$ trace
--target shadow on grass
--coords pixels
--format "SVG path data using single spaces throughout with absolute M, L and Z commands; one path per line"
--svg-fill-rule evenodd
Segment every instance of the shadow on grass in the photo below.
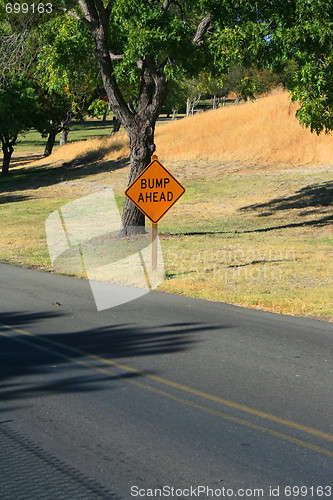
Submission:
M 268 217 L 280 211 L 295 209 L 301 210 L 293 220 L 297 217 L 298 222 L 286 222 L 286 224 L 282 224 L 256 228 L 252 229 L 239 229 L 235 225 L 235 229 L 231 231 L 216 230 L 206 231 L 191 231 L 159 234 L 163 240 L 174 236 L 208 236 L 236 234 L 261 233 L 283 229 L 303 227 L 319 227 L 329 225 L 333 223 L 333 214 L 329 212 L 333 204 L 333 181 L 328 181 L 318 184 L 311 184 L 300 189 L 290 196 L 275 198 L 264 203 L 257 203 L 252 205 L 248 205 L 239 209 L 240 213 L 255 215 L 258 217 Z M 317 215 L 318 218 L 307 219 L 303 219 L 312 215 Z M 221 227 L 223 227 L 223 220 L 221 220 Z
M 111 172 L 126 167 L 129 161 L 128 158 L 112 161 L 100 162 L 107 154 L 122 149 L 122 144 L 105 145 L 96 150 L 88 151 L 77 156 L 72 161 L 64 162 L 60 167 L 53 167 L 51 163 L 38 167 L 33 167 L 29 168 L 25 167 L 25 160 L 20 158 L 15 161 L 22 161 L 22 168 L 15 168 L 15 171 L 10 171 L 8 176 L 0 177 L 0 191 L 8 193 L 18 191 L 24 191 L 33 190 L 42 187 L 51 186 L 66 181 L 71 181 L 83 178 L 88 175 L 106 172 Z M 8 203 L 12 201 L 23 201 L 29 197 L 22 194 L 18 197 L 7 195 L 7 201 L 0 201 L 3 203 Z M 35 155 L 39 158 L 41 155 Z
M 315 219 L 299 222 L 272 226 L 260 228 L 245 230 L 221 231 L 198 231 L 190 232 L 174 233 L 170 233 L 160 234 L 161 238 L 185 236 L 208 236 L 238 234 L 258 233 L 263 232 L 267 232 L 275 230 L 292 228 L 305 227 L 319 227 L 328 225 L 333 224 L 333 215 L 329 215 L 319 219 Z
M 297 217 L 302 217 L 314 214 L 322 214 L 320 218 L 308 220 L 301 220 L 298 222 L 294 222 L 267 227 L 246 230 L 222 231 L 201 231 L 178 233 L 166 233 L 164 237 L 173 236 L 194 236 L 205 235 L 228 234 L 241 234 L 265 232 L 282 229 L 302 227 L 315 227 L 329 225 L 333 223 L 333 214 L 327 214 L 327 209 L 333 205 L 333 180 L 319 184 L 315 184 L 307 186 L 299 190 L 293 195 L 286 197 L 276 198 L 264 203 L 254 204 L 239 208 L 239 212 L 247 213 L 256 212 L 258 217 L 268 217 L 279 211 L 294 209 L 303 209 L 305 210 L 297 214 Z
M 194 342 L 193 334 L 197 332 L 207 332 L 215 327 L 196 322 L 171 323 L 158 327 L 142 327 L 131 324 L 115 324 L 83 330 L 71 331 L 64 329 L 65 315 L 53 313 L 48 314 L 40 313 L 22 313 L 9 314 L 0 314 L 0 365 L 1 397 L 2 403 L 0 411 L 6 411 L 5 401 L 14 401 L 21 406 L 24 400 L 42 395 L 47 396 L 58 393 L 97 391 L 113 389 L 118 380 L 142 377 L 143 373 L 117 367 L 112 360 L 142 356 L 156 356 L 188 350 Z M 43 324 L 47 325 L 51 319 L 61 322 L 62 327 L 59 333 L 28 335 L 11 329 L 25 328 L 31 332 L 37 323 L 43 332 Z M 95 356 L 110 360 L 109 364 Z
M 333 222 L 333 215 L 329 215 L 329 216 L 318 219 L 314 219 L 307 221 L 286 224 L 275 226 L 255 229 L 251 230 L 239 231 L 239 233 L 248 233 L 265 232 L 282 229 L 302 227 L 319 227 L 332 224 Z
M 11 161 L 11 168 L 25 165 L 31 163 L 32 161 L 36 161 L 43 158 L 45 156 L 42 154 L 29 154 L 29 156 L 27 156 L 13 157 Z
M 18 145 L 24 148 L 41 148 L 41 150 L 44 150 L 46 143 L 46 137 L 45 139 L 41 138 L 37 139 L 35 138 L 23 137 L 25 138 L 20 138 L 16 145 Z
M 75 157 L 76 158 L 69 162 L 64 162 L 61 168 L 72 167 L 85 167 L 92 163 L 97 162 L 103 159 L 108 153 L 119 151 L 123 148 L 123 144 L 119 143 L 114 143 L 116 144 L 106 145 L 102 146 L 97 149 L 87 151 Z M 91 172 L 96 174 L 96 168 Z M 112 164 L 116 162 L 106 162 L 108 164 Z
M 110 135 L 113 127 L 113 121 L 111 120 L 98 120 L 100 121 L 95 120 L 91 121 L 92 120 L 87 120 L 85 121 L 77 121 L 72 123 L 70 127 L 70 131 L 73 132 L 80 131 L 84 132 L 88 130 L 94 130 L 98 129 L 98 133 L 102 130 L 106 130 L 108 131 L 108 135 Z
M 318 184 L 313 184 L 302 188 L 291 196 L 276 198 L 264 203 L 250 205 L 240 208 L 240 212 L 257 212 L 257 217 L 268 217 L 279 211 L 295 209 L 303 209 L 303 211 L 297 214 L 297 218 L 316 214 L 326 215 L 316 219 L 299 221 L 271 227 L 260 228 L 251 230 L 239 231 L 244 233 L 261 232 L 265 232 L 273 230 L 289 228 L 306 227 L 318 227 L 331 224 L 333 223 L 333 214 L 327 214 L 326 209 L 323 214 L 323 210 L 333 205 L 333 181 L 329 181 Z
M 328 212 L 333 203 L 333 181 L 328 181 L 322 183 L 309 185 L 297 191 L 293 195 L 285 197 L 275 198 L 264 203 L 254 204 L 239 208 L 239 212 L 245 213 L 254 214 L 258 217 L 268 217 L 279 211 L 283 211 L 293 209 L 304 209 L 297 214 L 298 221 L 289 223 L 251 229 L 235 229 L 231 231 L 216 230 L 204 231 L 194 231 L 160 234 L 161 239 L 166 239 L 170 237 L 189 236 L 208 236 L 238 234 L 256 233 L 265 232 L 283 229 L 303 227 L 319 227 L 333 224 L 333 214 Z M 315 214 L 321 217 L 308 220 L 301 219 Z M 223 227 L 223 220 L 220 225 Z
M 17 202 L 25 201 L 29 199 L 31 198 L 29 196 L 21 195 L 14 195 L 16 194 L 10 195 L 2 195 L 0 192 L 0 204 L 14 203 Z
M 244 212 L 247 211 L 259 211 L 261 216 L 267 216 L 272 215 L 273 212 L 278 211 L 294 209 L 302 209 L 326 207 L 333 205 L 333 180 L 319 184 L 315 184 L 307 186 L 297 191 L 294 195 L 287 197 L 276 198 L 268 202 L 246 206 L 239 209 Z M 306 212 L 301 215 L 305 215 L 310 212 Z

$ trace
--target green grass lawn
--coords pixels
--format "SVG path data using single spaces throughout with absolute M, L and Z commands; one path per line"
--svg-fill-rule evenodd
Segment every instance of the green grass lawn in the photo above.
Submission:
M 191 176 L 192 162 L 175 162 L 165 165 L 186 188 L 186 193 L 158 224 L 165 267 L 165 279 L 159 288 L 170 292 L 289 314 L 312 317 L 333 321 L 333 249 L 332 214 L 333 185 L 330 167 L 302 167 L 260 170 L 260 164 L 245 171 L 236 169 L 231 173 L 220 168 L 214 177 L 214 165 L 202 164 L 200 175 Z M 98 162 L 87 169 L 85 165 L 72 167 L 52 168 L 52 162 L 45 168 L 35 169 L 33 174 L 27 166 L 17 170 L 14 176 L 0 179 L 1 196 L 0 201 L 1 228 L 0 261 L 16 264 L 51 269 L 45 234 L 45 221 L 50 213 L 71 201 L 106 187 L 113 187 L 120 211 L 123 203 L 129 169 L 128 165 L 115 162 Z M 99 123 L 95 126 L 76 124 L 71 133 L 71 139 L 81 136 L 90 137 L 110 132 Z M 100 250 L 108 253 L 115 250 L 114 243 L 102 241 Z M 36 138 L 32 132 L 28 138 L 35 147 L 40 147 Z M 73 266 L 72 274 L 79 271 Z
M 89 119 L 82 121 L 74 121 L 71 123 L 70 130 L 68 137 L 68 142 L 82 141 L 83 140 L 99 137 L 107 137 L 111 134 L 113 126 L 112 119 L 112 115 L 109 115 L 107 120 L 103 121 L 98 119 Z M 46 145 L 47 139 L 42 137 L 40 133 L 35 130 L 32 130 L 27 133 L 19 136 L 13 155 L 13 159 L 14 159 L 28 153 L 37 154 L 43 154 Z M 161 126 L 169 121 L 162 115 L 157 123 L 157 126 Z M 60 133 L 56 138 L 56 142 L 54 148 L 54 152 L 59 146 Z M 0 159 L 2 159 L 1 152 L 0 150 Z M 120 131 L 124 130 L 122 126 Z
M 71 123 L 70 131 L 68 138 L 68 142 L 78 141 L 101 136 L 110 136 L 112 129 L 112 120 L 108 120 L 104 122 L 101 120 L 89 120 L 85 121 L 79 121 Z M 36 154 L 43 154 L 47 139 L 42 137 L 41 134 L 34 130 L 32 130 L 27 133 L 19 136 L 17 144 L 14 152 L 13 157 L 20 156 L 25 153 L 30 152 Z M 58 134 L 56 139 L 55 148 L 56 150 L 59 144 L 60 134 Z

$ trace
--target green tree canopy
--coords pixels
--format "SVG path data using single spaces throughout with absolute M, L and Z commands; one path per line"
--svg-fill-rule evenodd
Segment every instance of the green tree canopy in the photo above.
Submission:
M 92 54 L 93 42 L 86 26 L 75 18 L 58 16 L 49 18 L 43 23 L 38 31 L 38 42 L 40 46 L 34 65 L 35 72 L 34 76 L 41 91 L 45 112 L 49 113 L 48 125 L 45 130 L 40 130 L 44 135 L 49 134 L 45 154 L 50 154 L 56 133 L 68 130 L 71 120 L 82 117 L 89 105 L 97 88 L 101 86 L 101 81 L 96 61 Z
M 212 0 L 111 0 L 107 2 L 100 0 L 68 0 L 58 8 L 85 24 L 94 40 L 94 54 L 97 60 L 111 108 L 125 128 L 129 136 L 131 153 L 130 157 L 131 167 L 129 182 L 132 182 L 148 163 L 155 149 L 154 140 L 155 124 L 167 95 L 170 82 L 193 77 L 204 70 L 212 74 L 215 68 L 217 72 L 226 71 L 231 61 L 251 58 L 264 42 L 265 31 L 261 29 L 256 12 L 253 12 L 253 2 L 239 1 L 236 10 L 233 2 Z M 129 200 L 126 200 L 123 215 L 124 234 L 139 226 L 144 226 L 144 217 Z M 228 50 L 222 51 L 221 46 L 222 42 Z
M 18 79 L 0 89 L 0 140 L 2 145 L 3 155 L 3 159 L 2 174 L 8 174 L 10 161 L 18 135 L 27 131 L 44 119 L 43 114 L 39 105 L 36 93 L 30 82 Z
M 328 132 L 333 129 L 333 6 L 332 0 L 290 0 L 283 2 L 262 2 L 262 11 L 267 21 L 267 31 L 269 35 L 269 41 L 267 55 L 270 63 L 279 70 L 294 61 L 296 68 L 292 78 L 287 80 L 287 86 L 290 90 L 292 99 L 300 103 L 300 108 L 297 112 L 297 116 L 302 124 L 318 134 L 323 131 Z
M 333 104 L 333 46 L 332 38 L 333 0 L 269 0 L 160 0 L 58 0 L 54 4 L 58 9 L 58 15 L 44 16 L 41 24 L 42 42 L 36 54 L 38 84 L 49 92 L 63 93 L 75 102 L 77 96 L 87 95 L 100 76 L 113 111 L 124 126 L 129 136 L 131 169 L 129 182 L 133 181 L 150 160 L 155 149 L 154 140 L 155 123 L 167 96 L 169 87 L 194 78 L 200 73 L 223 77 L 232 65 L 247 67 L 256 64 L 258 68 L 268 65 L 279 70 L 293 60 L 296 66 L 295 76 L 287 82 L 293 98 L 301 103 L 298 116 L 302 123 L 318 133 L 333 128 L 332 108 Z M 127 199 L 123 214 L 124 233 L 128 232 L 130 227 L 144 226 L 144 218 Z M 245 92 L 253 92 L 252 86 L 248 87 L 248 79 L 244 77 Z

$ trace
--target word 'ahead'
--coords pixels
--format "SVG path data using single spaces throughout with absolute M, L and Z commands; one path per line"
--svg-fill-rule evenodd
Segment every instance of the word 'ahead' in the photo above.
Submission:
M 154 223 L 157 223 L 162 217 L 180 197 L 185 192 L 184 188 L 162 164 L 156 159 L 155 158 L 128 188 L 125 193 L 128 198 Z

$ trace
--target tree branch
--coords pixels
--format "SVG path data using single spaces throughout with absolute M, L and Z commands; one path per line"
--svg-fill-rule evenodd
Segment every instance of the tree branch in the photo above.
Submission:
M 76 13 L 73 11 L 64 7 L 54 5 L 54 9 L 62 11 L 66 13 L 72 17 L 79 20 L 84 22 L 88 25 L 90 25 L 90 24 L 89 20 L 85 17 L 80 16 Z
M 148 55 L 143 58 L 142 62 L 141 85 L 137 109 L 137 116 L 145 116 L 150 118 L 156 120 L 160 111 L 164 99 L 167 94 L 167 87 L 165 75 L 162 67 L 161 69 L 157 68 L 153 56 Z
M 114 54 L 110 52 L 109 54 L 112 61 L 115 61 L 120 60 L 124 58 L 124 55 L 122 54 Z
M 192 43 L 197 46 L 201 46 L 203 43 L 203 38 L 206 33 L 212 28 L 211 23 L 212 18 L 212 14 L 209 13 L 208 15 L 204 17 L 202 21 L 198 25 L 196 33 L 192 40 Z
M 112 3 L 109 2 L 108 6 L 104 8 L 103 0 L 94 0 L 94 2 L 93 3 L 96 9 L 98 16 L 100 24 L 102 25 L 106 35 L 107 35 L 109 26 L 109 20 L 111 11 Z M 110 7 L 110 9 L 107 8 Z
M 165 58 L 162 62 L 157 68 L 158 73 L 159 72 L 163 70 L 164 70 L 165 66 L 169 63 L 170 64 L 174 64 L 174 60 L 168 56 L 168 57 Z
M 94 2 L 90 2 L 89 0 L 78 0 L 78 2 L 84 14 L 84 18 L 86 23 L 88 23 L 88 25 L 91 32 L 93 30 L 92 29 L 96 27 L 96 24 L 98 20 L 98 16 L 97 11 L 95 7 Z
M 164 0 L 162 6 L 162 10 L 168 10 L 169 7 L 171 2 L 170 0 Z

